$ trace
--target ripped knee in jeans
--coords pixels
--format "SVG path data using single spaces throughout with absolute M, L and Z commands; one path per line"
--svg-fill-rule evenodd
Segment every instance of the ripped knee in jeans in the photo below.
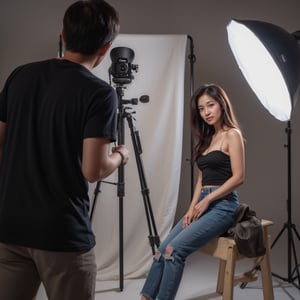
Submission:
M 161 253 L 158 249 L 153 257 L 153 259 L 159 261 L 161 256 L 163 255 Z
M 165 260 L 174 261 L 174 257 L 172 256 L 173 250 L 174 250 L 172 246 L 168 245 L 166 248 L 165 257 L 164 255 L 165 259 Z

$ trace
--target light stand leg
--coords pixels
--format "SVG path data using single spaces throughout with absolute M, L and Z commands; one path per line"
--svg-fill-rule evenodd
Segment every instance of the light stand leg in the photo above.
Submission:
M 298 260 L 296 251 L 295 242 L 293 235 L 294 232 L 299 241 L 300 240 L 298 231 L 297 233 L 295 224 L 292 223 L 292 213 L 291 190 L 291 121 L 288 121 L 286 130 L 287 138 L 287 145 L 284 145 L 287 147 L 288 173 L 288 194 L 287 205 L 288 219 L 279 233 L 272 244 L 271 249 L 275 246 L 276 242 L 277 242 L 284 231 L 287 230 L 288 243 L 287 247 L 288 253 L 288 273 L 287 277 L 280 276 L 276 274 L 272 273 L 272 275 L 280 279 L 288 282 L 300 289 L 300 277 Z M 292 266 L 293 262 L 295 264 L 294 271 Z M 298 280 L 298 284 L 293 281 Z M 296 276 L 292 275 L 296 273 Z

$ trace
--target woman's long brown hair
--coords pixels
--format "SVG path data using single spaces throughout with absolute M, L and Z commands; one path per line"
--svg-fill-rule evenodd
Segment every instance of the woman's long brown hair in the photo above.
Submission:
M 220 104 L 222 111 L 222 127 L 235 128 L 241 129 L 240 128 L 236 118 L 230 101 L 225 91 L 219 86 L 215 84 L 206 84 L 199 87 L 195 92 L 191 99 L 191 125 L 194 137 L 196 142 L 194 148 L 194 159 L 196 160 L 209 146 L 211 142 L 212 137 L 215 132 L 214 126 L 208 124 L 204 121 L 200 115 L 198 107 L 198 99 L 202 96 L 206 94 L 210 96 Z

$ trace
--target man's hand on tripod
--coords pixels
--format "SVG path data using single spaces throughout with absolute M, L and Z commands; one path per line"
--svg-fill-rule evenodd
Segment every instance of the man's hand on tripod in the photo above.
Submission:
M 121 157 L 121 165 L 125 165 L 127 162 L 129 158 L 129 151 L 126 147 L 125 145 L 119 145 L 112 148 L 112 153 L 119 153 Z

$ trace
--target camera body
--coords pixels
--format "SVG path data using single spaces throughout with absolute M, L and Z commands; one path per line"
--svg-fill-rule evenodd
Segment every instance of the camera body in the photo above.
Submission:
M 122 84 L 127 84 L 131 83 L 132 79 L 134 78 L 133 73 L 133 71 L 137 72 L 138 70 L 138 65 L 134 64 L 132 64 L 132 61 L 134 57 L 134 52 L 132 49 L 125 47 L 116 47 L 111 50 L 110 54 L 112 62 L 112 63 L 109 69 L 109 74 L 113 77 L 112 81 L 117 84 L 124 85 Z

